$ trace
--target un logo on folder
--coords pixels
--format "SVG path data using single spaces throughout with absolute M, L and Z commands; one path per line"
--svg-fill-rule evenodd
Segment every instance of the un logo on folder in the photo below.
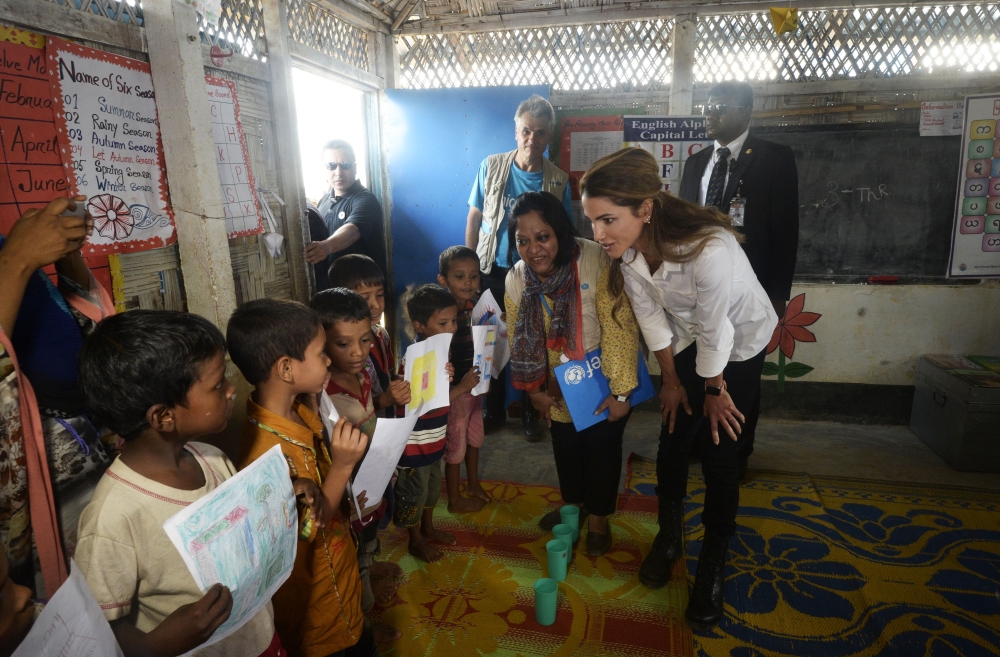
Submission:
M 573 365 L 565 370 L 564 379 L 565 383 L 572 385 L 581 383 L 586 376 L 586 373 L 583 367 L 579 365 Z

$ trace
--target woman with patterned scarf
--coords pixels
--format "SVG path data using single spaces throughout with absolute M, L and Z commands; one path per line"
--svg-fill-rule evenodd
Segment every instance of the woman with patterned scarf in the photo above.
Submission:
M 528 192 L 518 197 L 510 213 L 508 242 L 515 245 L 521 261 L 513 262 L 506 279 L 506 305 L 511 349 L 510 374 L 514 388 L 526 391 L 532 404 L 550 427 L 559 482 L 564 502 L 581 507 L 581 521 L 589 515 L 586 544 L 588 555 L 599 556 L 607 552 L 612 542 L 608 517 L 615 511 L 622 463 L 622 438 L 631 409 L 628 396 L 637 386 L 638 330 L 634 315 L 624 295 L 612 296 L 607 283 L 611 261 L 596 243 L 576 236 L 576 231 L 560 200 L 547 192 Z M 609 410 L 609 418 L 579 432 L 574 427 L 554 375 L 554 368 L 567 361 L 584 360 L 586 353 L 602 348 L 602 371 L 609 381 L 611 393 L 596 411 Z M 558 510 L 545 515 L 538 525 L 547 531 L 560 522 Z
M 111 459 L 98 431 L 84 416 L 82 398 L 76 388 L 76 358 L 83 339 L 104 316 L 115 313 L 109 296 L 93 278 L 79 251 L 92 227 L 92 217 L 62 216 L 86 198 L 78 197 L 73 201 L 63 198 L 53 200 L 43 209 L 28 209 L 4 237 L 0 235 L 0 385 L 0 538 L 10 563 L 10 579 L 31 588 L 41 597 L 50 597 L 68 575 L 67 565 L 75 547 L 78 518 Z M 45 590 L 37 589 L 31 548 L 35 547 Z M 40 268 L 55 263 L 58 288 Z

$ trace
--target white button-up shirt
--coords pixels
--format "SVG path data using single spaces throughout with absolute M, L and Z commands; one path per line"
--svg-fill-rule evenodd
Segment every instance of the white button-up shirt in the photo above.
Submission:
M 712 172 L 719 158 L 718 150 L 724 146 L 716 140 L 713 145 L 713 153 L 704 171 L 702 176 L 699 194 L 699 201 L 700 205 L 704 206 L 706 202 L 706 198 Z M 728 185 L 731 163 L 736 161 L 748 136 L 749 129 L 725 146 L 731 150 L 728 159 L 723 189 L 724 191 Z
M 627 294 L 649 349 L 655 352 L 672 346 L 674 356 L 693 343 L 697 343 L 696 371 L 699 376 L 709 378 L 719 375 L 730 361 L 745 361 L 758 354 L 768 344 L 778 320 L 770 300 L 758 281 L 740 245 L 731 233 L 720 230 L 716 239 L 711 239 L 698 257 L 687 263 L 663 262 L 656 272 L 650 272 L 645 259 L 633 248 L 623 254 L 621 268 Z

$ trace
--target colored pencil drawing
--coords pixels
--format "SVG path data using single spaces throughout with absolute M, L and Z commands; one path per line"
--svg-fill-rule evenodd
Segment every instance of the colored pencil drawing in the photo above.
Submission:
M 211 493 L 166 522 L 164 528 L 184 559 L 197 583 L 204 591 L 218 581 L 230 588 L 233 598 L 233 610 L 229 619 L 212 637 L 213 642 L 227 636 L 256 614 L 288 576 L 295 557 L 297 514 L 287 464 L 277 446 Z

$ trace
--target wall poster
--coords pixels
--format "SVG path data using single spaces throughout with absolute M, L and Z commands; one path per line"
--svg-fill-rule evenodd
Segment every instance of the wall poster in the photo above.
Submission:
M 562 119 L 560 154 L 559 161 L 563 169 L 569 173 L 572 195 L 574 215 L 573 219 L 579 232 L 586 237 L 592 236 L 592 228 L 583 213 L 579 188 L 579 182 L 583 175 L 593 162 L 622 148 L 623 132 L 623 120 L 621 116 L 569 116 Z
M 660 167 L 660 176 L 664 184 L 663 190 L 678 194 L 684 166 L 688 158 L 713 142 L 705 136 L 705 116 L 624 116 L 624 141 L 626 146 L 635 146 L 643 148 L 654 155 Z
M 84 254 L 103 254 L 140 251 L 169 245 L 176 240 L 173 212 L 170 207 L 155 99 L 149 65 L 144 62 L 89 48 L 49 36 L 46 49 L 51 97 L 54 104 L 61 159 L 70 184 L 70 193 L 87 195 L 87 208 L 95 218 L 95 229 L 84 249 Z
M 952 278 L 973 278 L 1000 277 L 1000 138 L 1000 94 L 967 96 L 960 162 L 960 168 L 948 276 Z

